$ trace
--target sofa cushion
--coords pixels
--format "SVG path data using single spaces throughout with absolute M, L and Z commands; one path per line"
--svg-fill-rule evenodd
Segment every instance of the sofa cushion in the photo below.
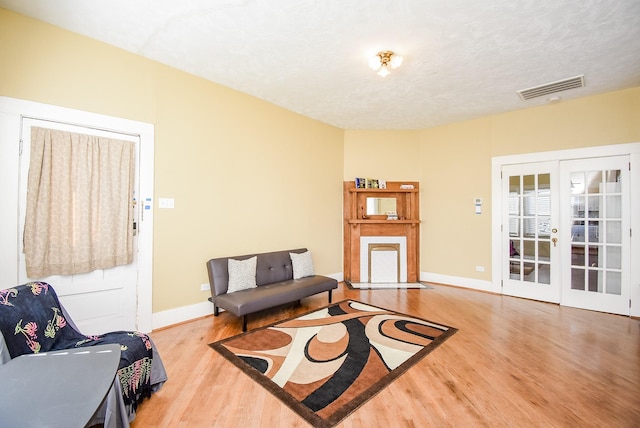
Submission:
M 228 287 L 227 293 L 231 293 L 257 287 L 256 280 L 256 275 L 257 257 L 256 256 L 243 260 L 228 259 L 228 272 L 229 276 Z
M 314 275 L 314 268 L 310 250 L 302 253 L 289 253 L 292 262 L 293 270 L 293 278 L 298 279 Z
M 241 316 L 295 301 L 316 294 L 337 288 L 337 280 L 327 277 L 319 275 L 295 280 L 294 279 L 272 284 L 260 286 L 254 289 L 241 291 L 234 293 L 229 293 L 217 296 L 215 301 L 216 305 L 232 313 L 237 316 Z
M 273 252 L 258 254 L 257 272 L 256 279 L 258 287 L 265 285 L 288 280 L 293 279 L 293 272 L 289 251 L 276 251 L 278 252 Z

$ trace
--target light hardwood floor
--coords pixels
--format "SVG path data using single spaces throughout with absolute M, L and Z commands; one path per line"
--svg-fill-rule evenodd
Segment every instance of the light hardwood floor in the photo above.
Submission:
M 340 423 L 337 427 L 640 427 L 640 320 L 436 284 L 431 290 L 352 290 L 340 283 L 333 300 L 353 299 L 442 323 L 460 329 L 451 338 Z M 208 346 L 211 342 L 240 333 L 240 321 L 227 312 L 217 317 L 211 316 L 153 332 L 151 336 L 159 349 L 170 378 L 163 388 L 140 406 L 133 428 L 156 427 L 309 427 L 308 423 Z M 267 324 L 324 306 L 327 302 L 325 294 L 302 300 L 302 304 L 264 312 L 249 319 L 249 329 Z

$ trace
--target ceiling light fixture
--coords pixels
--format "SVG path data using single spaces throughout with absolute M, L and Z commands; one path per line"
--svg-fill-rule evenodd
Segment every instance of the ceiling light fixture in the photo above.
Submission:
M 403 58 L 402 56 L 397 55 L 393 52 L 388 50 L 379 52 L 374 56 L 370 58 L 369 63 L 370 67 L 375 71 L 382 77 L 385 77 L 390 74 L 390 69 L 394 69 L 398 67 L 402 64 Z

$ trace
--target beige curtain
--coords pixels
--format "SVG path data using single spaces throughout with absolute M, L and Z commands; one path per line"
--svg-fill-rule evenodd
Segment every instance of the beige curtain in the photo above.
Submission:
M 28 277 L 35 278 L 58 274 L 67 275 L 92 271 L 131 263 L 133 259 L 133 196 L 135 165 L 135 143 L 38 127 L 33 127 L 31 134 L 31 155 L 28 178 L 26 217 L 24 233 L 24 250 Z

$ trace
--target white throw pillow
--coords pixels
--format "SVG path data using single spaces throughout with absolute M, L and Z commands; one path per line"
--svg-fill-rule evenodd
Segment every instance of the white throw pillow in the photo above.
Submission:
M 229 280 L 227 293 L 232 293 L 238 291 L 257 287 L 256 280 L 257 257 L 255 256 L 245 260 L 228 259 L 228 266 Z
M 307 251 L 303 253 L 289 253 L 292 261 L 293 271 L 293 275 L 294 279 L 298 279 L 314 275 L 314 269 L 310 251 Z

